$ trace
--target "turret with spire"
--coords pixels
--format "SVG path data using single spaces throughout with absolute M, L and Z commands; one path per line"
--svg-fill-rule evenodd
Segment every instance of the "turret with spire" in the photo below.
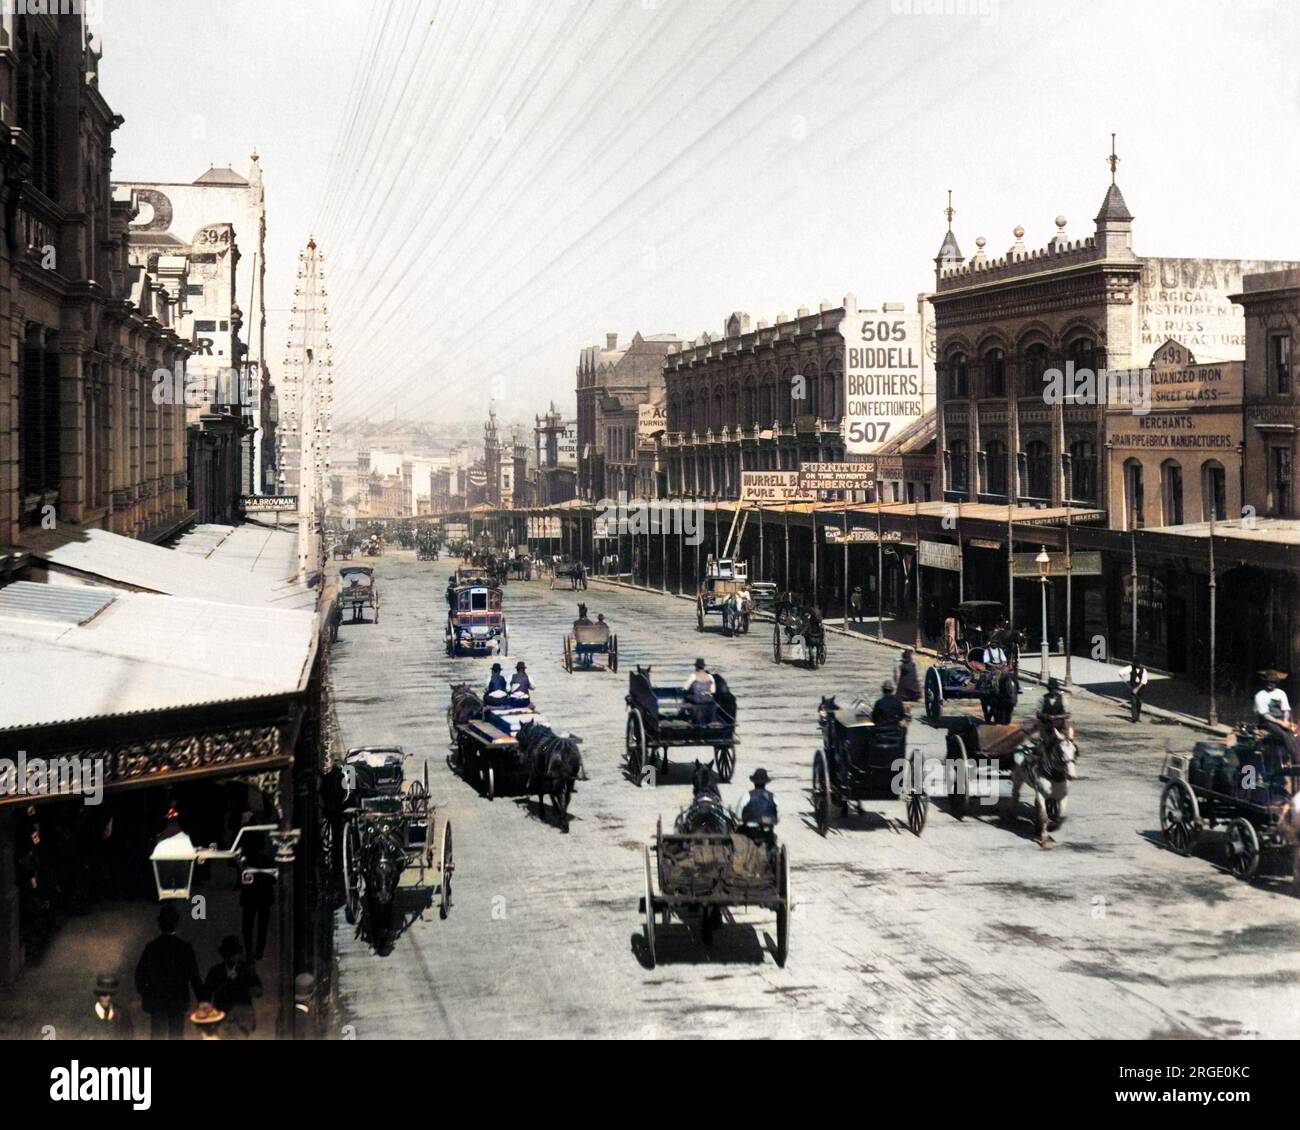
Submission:
M 1115 136 L 1112 132 L 1112 149 L 1107 161 L 1110 166 L 1112 179 L 1100 210 L 1096 217 L 1096 247 L 1102 256 L 1108 258 L 1135 258 L 1132 248 L 1132 225 L 1133 217 L 1116 182 L 1116 169 L 1120 160 L 1115 149 Z
M 964 263 L 964 257 L 961 252 L 952 229 L 952 221 L 955 211 L 952 206 L 952 191 L 948 189 L 948 202 L 945 212 L 947 223 L 947 230 L 938 253 L 935 259 L 936 271 L 936 277 L 940 277 L 945 270 L 960 266 Z

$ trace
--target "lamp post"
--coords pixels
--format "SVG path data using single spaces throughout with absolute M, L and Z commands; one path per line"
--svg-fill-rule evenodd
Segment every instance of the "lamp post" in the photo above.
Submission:
M 1047 603 L 1048 581 L 1050 562 L 1045 546 L 1041 546 L 1035 561 L 1039 568 L 1040 577 L 1042 618 L 1041 631 L 1041 679 L 1045 685 L 1049 675 L 1049 652 Z

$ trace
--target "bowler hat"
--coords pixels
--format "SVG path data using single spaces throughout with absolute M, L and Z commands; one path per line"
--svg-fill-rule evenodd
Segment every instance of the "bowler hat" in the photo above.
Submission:
M 882 691 L 887 694 L 893 693 L 895 690 L 895 683 L 890 679 L 885 679 L 882 684 Z
M 525 670 L 525 663 L 521 659 L 516 666 L 516 670 L 519 671 Z
M 704 658 L 696 658 L 694 665 L 696 670 L 704 670 L 706 666 Z
M 1059 679 L 1055 677 L 1050 677 L 1047 686 L 1049 691 L 1058 691 L 1063 687 Z
M 750 776 L 750 781 L 759 787 L 764 786 L 770 781 L 770 777 L 765 769 L 759 768 Z
M 500 672 L 502 668 L 500 663 L 494 663 L 491 668 L 491 671 L 495 673 Z
M 242 952 L 243 948 L 241 942 L 234 935 L 228 935 L 223 938 L 218 950 L 219 954 L 222 958 L 228 958 Z
M 175 906 L 170 903 L 165 903 L 159 911 L 157 918 L 158 925 L 165 933 L 173 930 L 179 925 L 180 915 Z
M 1264 669 L 1257 673 L 1258 678 L 1265 682 L 1280 682 L 1285 681 L 1287 677 L 1287 673 L 1274 669 Z
M 109 973 L 99 973 L 96 979 L 96 991 L 98 995 L 107 995 L 116 992 L 120 987 L 120 983 L 119 979 L 115 974 Z

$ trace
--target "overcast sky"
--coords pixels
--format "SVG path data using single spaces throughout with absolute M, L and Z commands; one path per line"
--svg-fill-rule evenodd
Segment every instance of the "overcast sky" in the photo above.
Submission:
M 610 333 L 717 333 L 733 309 L 763 320 L 855 293 L 861 304 L 912 299 L 932 284 L 947 189 L 954 190 L 955 234 L 968 257 L 982 234 L 992 256 L 1004 253 L 1021 223 L 1027 248 L 1044 246 L 1064 213 L 1071 237 L 1088 236 L 1106 188 L 1110 131 L 1118 133 L 1119 182 L 1134 217 L 1138 254 L 1300 259 L 1295 187 L 1300 181 L 1299 0 L 464 0 L 103 0 L 101 90 L 126 121 L 115 137 L 115 180 L 192 180 L 214 163 L 245 172 L 254 145 L 261 155 L 268 197 L 268 297 L 276 373 L 299 249 L 313 229 L 327 257 L 340 417 L 481 418 L 494 395 L 505 418 L 529 418 L 552 398 L 571 411 L 578 350 Z

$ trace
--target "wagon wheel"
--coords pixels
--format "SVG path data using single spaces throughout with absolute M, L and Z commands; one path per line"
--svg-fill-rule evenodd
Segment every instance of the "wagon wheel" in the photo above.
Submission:
M 924 705 L 926 717 L 932 722 L 937 722 L 941 716 L 942 712 L 943 693 L 941 680 L 937 667 L 932 667 L 927 670 L 924 688 Z
M 1237 878 L 1248 881 L 1253 878 L 1259 867 L 1261 851 L 1258 836 L 1254 827 L 1248 820 L 1242 817 L 1236 817 L 1228 824 L 1226 842 L 1228 865 Z
M 638 785 L 642 784 L 642 771 L 645 764 L 646 749 L 644 727 L 638 711 L 633 710 L 629 712 L 626 733 L 626 749 L 628 769 Z
M 818 751 L 815 755 L 812 768 L 812 794 L 813 810 L 818 832 L 823 836 L 827 835 L 831 822 L 830 791 L 824 751 Z
M 348 924 L 355 925 L 360 917 L 365 894 L 365 882 L 359 859 L 360 845 L 355 820 L 349 820 L 345 828 L 343 841 L 343 875 L 345 887 L 345 917 Z
M 703 598 L 699 597 L 697 600 L 697 630 L 702 632 L 704 628 L 705 612 Z
M 566 636 L 564 641 L 563 650 L 563 661 L 564 667 L 567 673 L 572 674 L 573 670 L 572 642 L 571 637 Z
M 789 862 L 785 845 L 780 848 L 778 890 L 780 901 L 777 910 L 777 938 L 776 961 L 778 966 L 784 968 L 788 957 L 790 920 L 792 907 L 789 873 Z
M 645 919 L 644 926 L 649 968 L 654 968 L 656 962 L 655 945 L 655 930 L 654 919 L 655 913 L 652 889 L 652 876 L 650 860 L 650 848 L 648 844 L 644 848 L 644 901 Z
M 489 801 L 493 801 L 496 795 L 495 784 L 495 770 L 493 766 L 488 765 L 484 777 L 484 791 L 486 796 Z
M 968 813 L 970 805 L 970 761 L 967 754 L 965 739 L 959 735 L 949 734 L 947 742 L 947 754 L 950 762 L 955 763 L 957 775 L 951 797 L 951 809 L 955 818 L 961 819 Z
M 774 660 L 778 665 L 781 661 L 781 652 L 780 627 L 779 623 L 774 626 L 773 645 Z
M 610 640 L 609 649 L 609 668 L 611 672 L 617 672 L 618 668 L 618 639 L 617 635 L 613 635 Z
M 714 765 L 720 781 L 725 784 L 731 781 L 735 765 L 735 755 L 734 748 L 727 746 L 717 746 L 714 751 Z
M 924 754 L 919 750 L 913 750 L 908 758 L 909 786 L 906 802 L 908 825 L 913 834 L 919 837 L 923 832 L 928 815 L 929 797 L 925 790 L 924 769 Z
M 440 897 L 439 915 L 443 919 L 447 919 L 452 903 L 452 882 L 455 866 L 454 862 L 452 830 L 449 820 L 444 826 L 439 861 L 440 881 L 439 885 Z
M 1194 795 L 1186 784 L 1180 780 L 1172 780 L 1165 786 L 1160 803 L 1160 819 L 1162 832 L 1167 845 L 1178 854 L 1186 856 L 1191 854 L 1199 835 L 1199 817 L 1198 806 Z

